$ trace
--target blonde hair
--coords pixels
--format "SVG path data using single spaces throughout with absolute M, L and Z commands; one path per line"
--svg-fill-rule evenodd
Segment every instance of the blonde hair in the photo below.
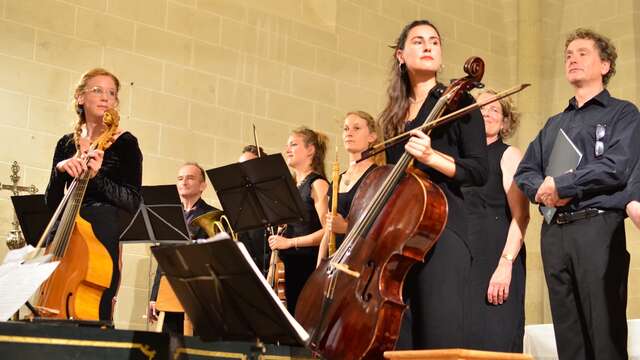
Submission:
M 328 138 L 327 136 L 319 132 L 312 130 L 305 126 L 303 126 L 292 130 L 291 134 L 298 135 L 302 137 L 305 147 L 314 146 L 315 151 L 312 159 L 311 166 L 312 170 L 317 173 L 326 178 L 326 175 L 324 163 Z
M 369 113 L 359 110 L 353 111 L 347 112 L 345 117 L 352 115 L 356 116 L 362 119 L 366 122 L 369 132 L 376 134 L 376 140 L 369 146 L 373 146 L 383 141 L 379 128 L 378 124 L 374 118 Z M 380 165 L 385 165 L 385 156 L 384 151 L 374 156 L 373 160 L 375 164 Z
M 72 103 L 75 111 L 78 116 L 73 128 L 74 132 L 73 140 L 78 151 L 80 150 L 80 139 L 82 131 L 82 127 L 86 122 L 85 112 L 83 106 L 78 103 L 78 99 L 82 92 L 86 90 L 87 82 L 91 79 L 98 76 L 108 76 L 112 78 L 116 87 L 116 103 L 119 102 L 118 94 L 120 87 L 120 81 L 114 74 L 102 68 L 93 68 L 82 75 L 75 89 Z
M 501 105 L 504 125 L 500 131 L 500 137 L 503 139 L 507 139 L 513 136 L 518 127 L 520 123 L 520 119 L 521 115 L 518 111 L 511 97 L 506 97 L 497 101 Z M 476 95 L 476 99 L 483 95 L 483 94 L 496 95 L 497 91 L 491 89 L 487 89 L 480 92 Z

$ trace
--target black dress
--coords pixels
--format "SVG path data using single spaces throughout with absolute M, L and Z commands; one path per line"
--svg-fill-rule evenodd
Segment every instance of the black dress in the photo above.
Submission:
M 112 300 L 116 293 L 120 278 L 119 263 L 119 247 L 118 238 L 123 226 L 119 211 L 123 210 L 132 213 L 138 208 L 141 199 L 140 192 L 142 177 L 142 156 L 136 136 L 124 131 L 104 153 L 102 165 L 96 176 L 89 181 L 80 211 L 80 215 L 92 225 L 93 231 L 97 238 L 107 249 L 113 261 L 113 274 L 110 286 L 102 295 L 100 306 L 100 320 L 112 321 Z M 59 172 L 56 168 L 57 163 L 73 156 L 76 152 L 72 134 L 66 134 L 57 143 L 54 155 L 50 179 L 45 196 L 46 202 L 49 208 L 53 209 L 57 207 L 64 195 L 65 187 L 71 183 L 73 178 L 66 173 Z
M 369 172 L 370 172 L 377 166 L 374 164 L 369 166 L 354 185 L 346 192 L 340 192 L 338 198 L 337 211 L 345 220 L 349 213 L 351 206 L 352 202 L 354 198 L 358 188 Z M 335 238 L 336 240 L 336 249 L 338 249 L 342 243 L 345 237 L 345 234 L 336 234 Z M 328 192 L 329 204 L 333 203 L 332 202 L 332 193 L 333 189 L 331 182 Z M 341 178 L 344 173 L 340 175 L 340 180 Z
M 446 225 L 439 239 L 426 256 L 423 263 L 417 263 L 411 269 L 405 281 L 404 296 L 410 308 L 405 314 L 397 345 L 398 349 L 412 348 L 417 349 L 458 348 L 465 347 L 465 298 L 468 294 L 469 289 L 468 285 L 471 256 L 467 238 L 467 223 L 462 194 L 460 187 L 464 185 L 484 185 L 487 174 L 487 155 L 484 122 L 479 111 L 475 111 L 453 122 L 434 129 L 430 135 L 432 148 L 454 158 L 456 169 L 454 178 L 450 178 L 439 172 L 417 161 L 413 162 L 415 167 L 425 172 L 431 180 L 443 190 L 448 203 L 448 216 Z M 423 123 L 417 119 L 424 119 L 435 105 L 444 88 L 443 84 L 437 84 L 429 93 L 416 119 L 405 124 L 405 130 L 412 130 Z M 388 163 L 395 164 L 404 152 L 405 141 L 388 149 L 386 155 Z M 464 94 L 461 99 L 460 108 L 475 102 L 470 95 Z
M 287 301 L 287 308 L 291 314 L 295 314 L 295 309 L 298 298 L 307 280 L 315 269 L 317 260 L 318 250 L 318 246 L 291 248 L 279 251 L 279 255 L 285 266 L 285 294 Z M 315 208 L 314 201 L 311 196 L 312 186 L 313 182 L 319 179 L 326 180 L 322 176 L 316 173 L 310 173 L 298 186 L 298 190 L 302 198 L 306 215 L 307 221 L 300 223 L 288 224 L 283 236 L 287 238 L 293 238 L 310 234 L 322 228 L 322 225 Z
M 512 218 L 503 185 L 500 163 L 504 153 L 509 146 L 500 139 L 488 145 L 489 175 L 486 185 L 480 187 L 469 187 L 463 189 L 468 212 L 469 226 L 469 240 L 472 256 L 469 305 L 470 326 L 469 331 L 469 347 L 482 350 L 509 352 L 523 352 L 524 323 L 525 268 L 526 254 L 524 243 L 513 263 L 511 281 L 508 300 L 500 305 L 492 305 L 487 300 L 487 291 L 490 280 L 498 264 L 505 245 L 510 224 Z

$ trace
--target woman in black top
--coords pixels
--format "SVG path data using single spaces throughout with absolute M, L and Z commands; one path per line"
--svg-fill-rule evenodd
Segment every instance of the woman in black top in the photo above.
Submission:
M 369 172 L 374 169 L 376 165 L 373 158 L 369 158 L 357 163 L 355 162 L 361 158 L 361 153 L 371 146 L 378 142 L 378 134 L 375 121 L 372 116 L 363 111 L 348 112 L 344 121 L 343 132 L 343 145 L 349 156 L 349 168 L 340 175 L 337 214 L 328 212 L 325 219 L 326 231 L 321 243 L 318 261 L 328 255 L 328 235 L 332 232 L 336 232 L 336 250 L 340 247 L 344 239 L 348 224 L 346 220 L 355 194 L 360 184 Z M 331 204 L 333 195 L 331 184 L 328 192 L 329 198 L 327 203 Z
M 291 314 L 295 314 L 295 309 L 298 297 L 308 278 L 314 270 L 318 252 L 318 248 L 324 231 L 322 222 L 327 212 L 327 197 L 328 183 L 325 178 L 324 163 L 326 148 L 326 136 L 305 127 L 301 127 L 293 131 L 289 137 L 285 154 L 287 163 L 293 170 L 298 190 L 302 198 L 308 222 L 289 224 L 283 236 L 275 235 L 268 238 L 270 248 L 280 250 L 279 254 L 285 266 L 285 293 L 288 309 Z
M 395 164 L 405 151 L 415 158 L 414 166 L 427 174 L 445 193 L 448 204 L 448 216 L 446 225 L 438 241 L 426 256 L 424 262 L 414 265 L 405 282 L 405 294 L 411 308 L 405 318 L 397 348 L 416 348 L 420 349 L 464 347 L 464 299 L 468 292 L 467 285 L 471 260 L 467 238 L 466 218 L 460 185 L 483 185 L 487 176 L 487 156 L 483 122 L 479 111 L 474 111 L 464 117 L 435 129 L 428 135 L 420 131 L 414 130 L 409 140 L 388 149 L 386 153 L 388 163 Z M 434 25 L 424 19 L 407 24 L 398 38 L 393 55 L 394 60 L 388 91 L 388 102 L 379 119 L 386 139 L 408 130 L 416 129 L 424 120 L 415 118 L 423 105 L 430 111 L 444 90 L 444 86 L 437 82 L 436 76 L 442 64 L 441 37 Z M 475 100 L 468 94 L 463 94 L 459 106 L 467 106 Z
M 508 352 L 522 352 L 524 331 L 525 260 L 524 235 L 529 219 L 529 209 L 528 200 L 513 181 L 513 176 L 522 157 L 520 150 L 502 141 L 514 134 L 520 118 L 509 97 L 486 105 L 481 108 L 486 130 L 486 140 L 488 152 L 489 172 L 487 183 L 481 187 L 467 187 L 463 189 L 469 222 L 469 241 L 472 257 L 469 304 L 469 347 L 484 350 Z M 477 97 L 478 101 L 484 101 L 496 94 L 492 89 L 481 93 Z
M 139 205 L 142 174 L 142 156 L 136 137 L 129 132 L 118 129 L 112 145 L 103 152 L 98 150 L 88 151 L 91 142 L 97 139 L 105 130 L 102 117 L 107 109 L 117 107 L 120 84 L 115 75 L 103 69 L 97 68 L 89 71 L 82 76 L 74 94 L 74 104 L 78 117 L 73 133 L 65 135 L 58 141 L 55 151 L 50 179 L 46 192 L 46 202 L 50 208 L 55 209 L 63 198 L 65 189 L 74 179 L 85 171 L 90 171 L 90 178 L 80 211 L 80 215 L 91 224 L 95 235 L 108 251 L 113 261 L 113 274 L 110 287 L 103 293 L 100 304 L 100 320 L 112 321 L 112 306 L 120 278 L 120 262 L 118 238 L 121 227 L 116 226 L 119 222 L 118 210 L 135 211 Z M 83 165 L 82 158 L 90 158 L 87 166 Z

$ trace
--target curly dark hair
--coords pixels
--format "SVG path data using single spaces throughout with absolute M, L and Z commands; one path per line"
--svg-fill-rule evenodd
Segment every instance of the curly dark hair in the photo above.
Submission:
M 586 39 L 593 40 L 595 45 L 599 52 L 600 58 L 603 61 L 609 62 L 610 68 L 608 72 L 603 77 L 603 84 L 605 87 L 616 72 L 616 66 L 617 52 L 616 48 L 610 39 L 590 29 L 579 28 L 568 34 L 565 43 L 565 52 L 571 42 L 577 39 Z

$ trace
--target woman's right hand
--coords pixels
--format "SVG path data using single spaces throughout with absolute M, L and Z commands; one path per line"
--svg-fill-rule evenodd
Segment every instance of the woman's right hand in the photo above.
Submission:
M 346 220 L 342 216 L 341 214 L 337 213 L 335 215 L 331 212 L 328 212 L 325 217 L 325 224 L 328 231 L 333 232 L 338 234 L 342 234 L 346 233 L 347 228 L 348 224 Z

